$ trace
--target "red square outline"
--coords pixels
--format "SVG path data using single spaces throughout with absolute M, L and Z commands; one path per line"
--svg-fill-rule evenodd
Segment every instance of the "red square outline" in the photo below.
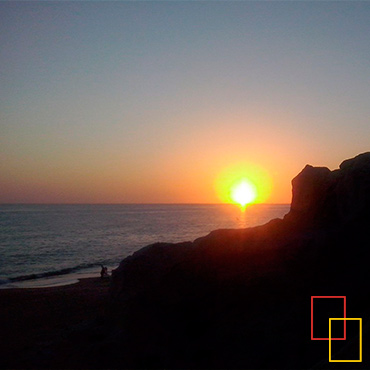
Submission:
M 316 298 L 343 298 L 344 302 L 343 312 L 344 311 L 343 316 L 344 314 L 343 318 L 346 318 L 346 296 L 311 296 L 311 340 L 329 340 L 329 338 L 314 338 L 313 335 L 313 299 Z M 344 320 L 344 337 L 342 338 L 331 338 L 331 340 L 346 340 L 346 320 Z

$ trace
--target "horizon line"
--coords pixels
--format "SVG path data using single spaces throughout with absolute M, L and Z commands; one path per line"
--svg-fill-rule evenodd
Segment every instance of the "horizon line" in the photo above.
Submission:
M 86 202 L 80 203 L 42 203 L 32 203 L 15 202 L 11 203 L 0 203 L 0 206 L 9 205 L 231 205 L 240 206 L 235 203 L 193 203 L 161 202 L 152 202 L 148 203 L 140 202 L 116 203 L 84 203 Z M 261 205 L 289 205 L 292 203 L 253 203 L 246 206 Z

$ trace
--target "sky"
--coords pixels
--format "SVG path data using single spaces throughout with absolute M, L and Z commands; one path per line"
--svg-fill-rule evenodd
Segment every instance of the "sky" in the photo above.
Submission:
M 345 159 L 370 150 L 370 2 L 360 1 L 57 1 L 2 1 L 0 9 L 0 203 L 218 203 L 217 180 L 231 168 L 259 168 L 269 179 L 271 187 L 266 203 L 291 203 L 291 179 L 307 164 L 335 169 Z

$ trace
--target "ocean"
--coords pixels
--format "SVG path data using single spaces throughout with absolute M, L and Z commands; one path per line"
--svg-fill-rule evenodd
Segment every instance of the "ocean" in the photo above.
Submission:
M 19 288 L 55 286 L 77 282 L 79 278 L 100 276 L 101 264 L 107 266 L 109 272 L 118 266 L 121 260 L 143 247 L 156 242 L 173 242 L 192 241 L 207 234 L 213 230 L 223 228 L 245 228 L 263 224 L 274 218 L 282 218 L 289 210 L 289 205 L 269 205 L 265 204 L 251 205 L 243 213 L 237 205 L 221 204 L 204 205 L 176 204 L 128 204 L 124 205 L 0 205 L 0 288 Z

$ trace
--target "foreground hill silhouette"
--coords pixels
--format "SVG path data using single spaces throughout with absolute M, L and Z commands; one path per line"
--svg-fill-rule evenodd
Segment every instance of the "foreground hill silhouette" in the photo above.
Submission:
M 365 153 L 343 162 L 337 171 L 307 165 L 292 181 L 293 194 L 290 212 L 282 219 L 275 219 L 262 226 L 235 230 L 218 230 L 194 241 L 175 244 L 158 243 L 144 248 L 125 259 L 113 273 L 109 297 L 103 285 L 93 280 L 82 284 L 48 291 L 31 290 L 23 294 L 18 290 L 6 292 L 0 296 L 0 302 L 10 319 L 3 321 L 8 336 L 2 336 L 5 351 L 5 355 L 0 355 L 0 368 L 112 368 L 277 369 L 337 369 L 370 369 L 369 353 L 370 297 L 368 286 L 370 279 L 369 259 L 370 237 L 370 153 Z M 311 341 L 310 312 L 311 296 L 347 296 L 347 317 L 363 318 L 363 363 L 328 363 L 328 341 Z M 358 355 L 358 332 L 348 325 L 347 340 L 333 342 L 333 357 L 340 359 L 355 359 Z M 323 336 L 328 336 L 328 320 L 326 316 L 317 326 Z M 9 311 L 19 316 L 11 318 Z
M 200 368 L 337 368 L 369 368 L 370 364 L 367 354 L 369 329 L 370 295 L 367 288 L 370 276 L 369 261 L 370 235 L 370 153 L 365 153 L 343 162 L 338 170 L 332 171 L 326 168 L 307 166 L 292 180 L 293 194 L 290 212 L 282 219 L 275 219 L 262 226 L 236 230 L 218 230 L 194 241 L 176 244 L 155 244 L 144 248 L 124 260 L 114 272 L 112 285 L 111 312 L 116 327 L 120 329 L 115 342 L 115 361 L 123 367 Z M 328 341 L 310 341 L 310 296 L 347 296 L 347 317 L 363 317 L 363 341 L 364 351 L 362 363 L 328 363 Z M 358 339 L 354 336 L 346 341 L 337 341 L 333 354 L 343 359 L 358 353 Z

